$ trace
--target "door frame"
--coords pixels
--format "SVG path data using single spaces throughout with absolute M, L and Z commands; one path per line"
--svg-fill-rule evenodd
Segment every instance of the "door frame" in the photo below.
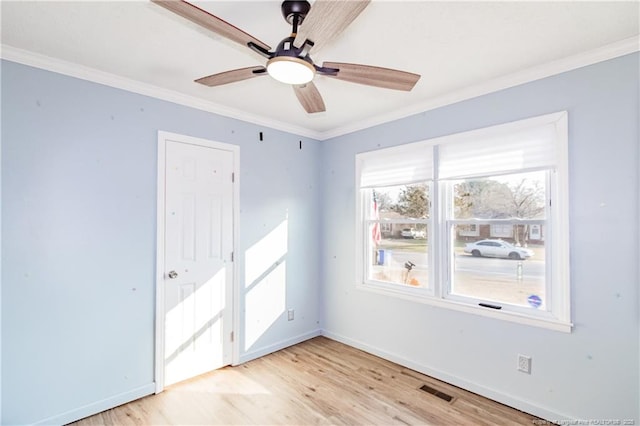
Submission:
M 161 393 L 164 389 L 164 378 L 165 310 L 164 278 L 165 270 L 165 199 L 166 155 L 166 142 L 171 141 L 232 152 L 233 158 L 232 218 L 233 222 L 232 239 L 232 249 L 234 254 L 231 271 L 232 275 L 232 305 L 230 305 L 232 322 L 231 327 L 233 337 L 232 344 L 232 365 L 237 365 L 239 361 L 239 348 L 240 350 L 238 331 L 240 322 L 239 293 L 238 239 L 239 231 L 239 176 L 240 146 L 163 131 L 158 131 L 157 152 L 157 206 L 156 241 L 155 318 L 155 344 L 154 371 L 155 393 Z

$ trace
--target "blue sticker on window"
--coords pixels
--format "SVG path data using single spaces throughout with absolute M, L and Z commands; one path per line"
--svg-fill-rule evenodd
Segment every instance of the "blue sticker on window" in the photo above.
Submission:
M 532 307 L 537 308 L 542 305 L 542 300 L 539 296 L 535 295 L 530 295 L 527 300 L 528 302 Z

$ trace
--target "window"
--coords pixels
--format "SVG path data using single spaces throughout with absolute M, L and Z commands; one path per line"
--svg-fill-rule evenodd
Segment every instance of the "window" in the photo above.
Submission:
M 505 224 L 491 224 L 490 227 L 490 235 L 493 237 L 498 237 L 502 238 L 504 237 L 508 238 L 512 238 L 513 234 L 513 225 Z
M 457 229 L 460 237 L 474 237 L 479 236 L 479 227 L 475 224 L 461 224 Z
M 540 117 L 421 142 L 359 154 L 356 158 L 358 255 L 357 282 L 360 288 L 448 307 L 566 331 L 570 330 L 568 245 L 567 120 L 565 112 Z
M 532 240 L 543 240 L 542 232 L 542 228 L 540 225 L 532 224 L 530 228 L 529 238 Z
M 387 222 L 383 222 L 380 224 L 381 236 L 389 236 L 391 233 L 392 235 L 393 229 L 392 224 Z
M 401 287 L 405 291 L 424 291 L 429 288 L 431 269 L 428 249 L 430 238 L 430 196 L 433 171 L 431 157 L 431 150 L 412 147 L 406 152 L 401 146 L 384 155 L 372 155 L 363 157 L 360 165 L 359 184 L 361 191 L 359 223 L 358 229 L 362 231 L 358 253 L 365 268 L 359 269 L 363 281 L 375 283 L 380 287 L 393 291 Z

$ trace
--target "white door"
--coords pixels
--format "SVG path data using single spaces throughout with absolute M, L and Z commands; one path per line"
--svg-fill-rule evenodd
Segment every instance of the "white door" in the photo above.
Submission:
M 233 241 L 233 189 L 234 151 L 220 149 L 167 139 L 165 141 L 164 220 L 164 344 L 163 352 L 164 364 L 164 386 L 172 384 L 216 369 L 231 363 L 233 271 L 232 263 Z

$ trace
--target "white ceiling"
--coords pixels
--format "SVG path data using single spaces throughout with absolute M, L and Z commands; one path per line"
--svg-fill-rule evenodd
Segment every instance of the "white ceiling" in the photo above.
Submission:
M 211 88 L 192 82 L 196 78 L 232 69 L 265 64 L 265 60 L 248 49 L 213 34 L 154 4 L 144 1 L 111 2 L 1 1 L 3 58 L 69 71 L 71 64 L 80 71 L 68 73 L 130 89 L 140 83 L 139 91 L 231 116 L 321 139 L 424 110 L 434 106 L 480 93 L 482 88 L 499 88 L 544 76 L 544 66 L 556 64 L 556 70 L 574 66 L 577 62 L 568 63 L 566 58 L 589 58 L 592 52 L 617 46 L 618 51 L 638 50 L 639 2 L 543 2 L 373 1 L 335 42 L 314 55 L 314 62 L 330 61 L 358 63 L 399 69 L 423 75 L 412 92 L 401 92 L 349 83 L 321 76 L 316 77 L 315 82 L 325 101 L 327 112 L 309 115 L 302 109 L 291 88 L 267 76 Z M 291 31 L 281 15 L 279 1 L 199 1 L 193 3 L 240 28 L 273 47 Z

